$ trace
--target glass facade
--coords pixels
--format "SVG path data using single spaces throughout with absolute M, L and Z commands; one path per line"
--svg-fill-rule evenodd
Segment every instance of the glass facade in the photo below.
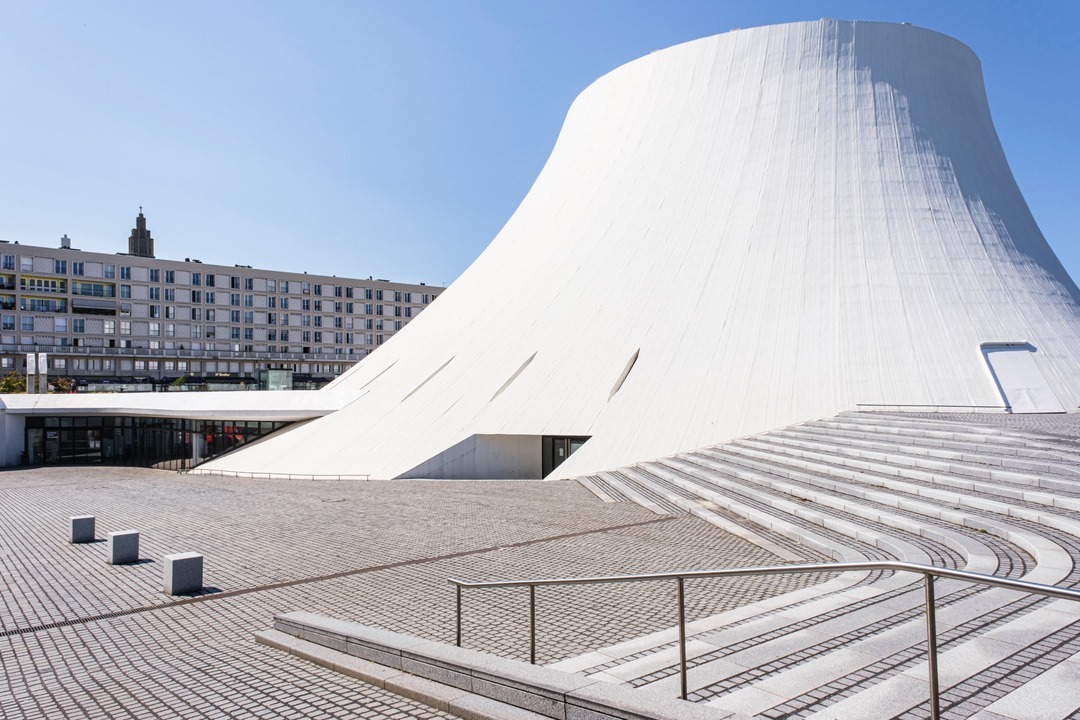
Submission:
M 56 464 L 79 465 L 98 464 L 149 467 L 172 470 L 187 469 L 288 425 L 284 422 L 218 420 L 190 420 L 166 418 L 96 416 L 78 417 L 30 416 L 26 419 L 25 438 L 26 461 L 30 464 Z

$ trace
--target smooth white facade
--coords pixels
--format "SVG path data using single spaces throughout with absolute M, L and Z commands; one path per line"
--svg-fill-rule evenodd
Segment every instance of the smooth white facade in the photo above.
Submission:
M 655 52 L 603 76 L 576 98 L 547 165 L 517 211 L 483 254 L 418 320 L 323 391 L 344 397 L 344 409 L 207 464 L 215 469 L 291 473 L 366 473 L 383 478 L 421 475 L 481 447 L 473 436 L 592 436 L 552 477 L 566 477 L 652 458 L 837 412 L 860 403 L 1004 406 L 984 349 L 997 344 L 1024 345 L 1045 386 L 1036 393 L 1070 409 L 1080 403 L 1080 294 L 1043 238 L 1012 177 L 990 117 L 978 60 L 968 47 L 936 32 L 903 25 L 825 20 L 735 31 Z M 460 461 L 443 476 L 469 476 Z

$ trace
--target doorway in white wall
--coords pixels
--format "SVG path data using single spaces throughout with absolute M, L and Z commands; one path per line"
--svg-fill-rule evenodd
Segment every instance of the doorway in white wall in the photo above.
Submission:
M 997 387 L 1005 403 L 1013 413 L 1062 413 L 1066 411 L 1039 369 L 1034 358 L 1036 348 L 1027 342 L 1003 343 L 984 343 L 981 348 Z

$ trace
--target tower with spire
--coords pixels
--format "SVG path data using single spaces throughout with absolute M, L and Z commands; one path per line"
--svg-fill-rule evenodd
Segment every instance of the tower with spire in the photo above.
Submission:
M 154 242 L 150 232 L 146 226 L 146 220 L 142 211 L 142 206 L 140 206 L 138 215 L 136 219 L 136 227 L 132 229 L 132 233 L 129 239 L 129 255 L 154 258 Z

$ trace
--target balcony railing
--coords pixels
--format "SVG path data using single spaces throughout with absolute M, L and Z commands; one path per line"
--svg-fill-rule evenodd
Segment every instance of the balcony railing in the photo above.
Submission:
M 351 363 L 358 362 L 366 356 L 358 354 L 295 353 L 244 351 L 132 348 L 64 345 L 5 345 L 0 345 L 0 354 L 45 353 L 67 356 L 94 356 L 153 357 L 210 360 L 232 359 L 243 360 L 268 360 L 279 361 L 288 360 Z

